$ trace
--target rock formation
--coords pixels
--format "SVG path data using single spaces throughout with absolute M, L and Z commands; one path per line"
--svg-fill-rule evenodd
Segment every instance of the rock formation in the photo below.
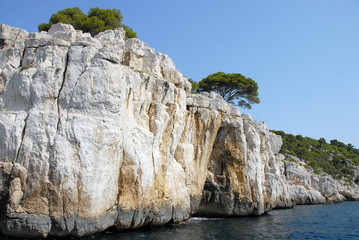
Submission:
M 243 114 L 240 116 L 227 115 L 223 117 L 222 123 L 215 142 L 208 171 L 201 204 L 197 214 L 204 215 L 244 216 L 253 214 L 259 215 L 269 211 L 274 207 L 292 207 L 294 203 L 291 198 L 288 187 L 277 161 L 278 153 L 282 143 L 281 137 L 269 132 L 263 123 L 259 122 L 254 122 L 250 116 Z
M 295 204 L 320 203 L 331 201 L 354 200 L 359 198 L 358 188 L 342 184 L 326 176 L 316 176 L 298 164 L 285 161 L 284 156 L 278 153 L 281 146 L 281 138 L 269 131 L 263 123 L 253 121 L 250 116 L 241 113 L 215 93 L 190 94 L 190 84 L 175 67 L 171 59 L 166 55 L 156 52 L 138 39 L 125 39 L 123 30 L 108 30 L 94 37 L 73 29 L 71 25 L 55 24 L 48 32 L 32 33 L 5 25 L 0 25 L 0 227 L 2 234 L 21 237 L 74 236 L 85 236 L 113 226 L 119 229 L 130 229 L 148 225 L 158 225 L 186 220 L 192 215 L 209 215 L 240 216 L 264 213 L 274 208 L 291 207 Z

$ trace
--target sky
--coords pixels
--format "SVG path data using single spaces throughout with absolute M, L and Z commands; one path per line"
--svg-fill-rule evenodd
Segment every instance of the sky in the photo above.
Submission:
M 80 7 L 86 14 L 91 7 L 120 9 L 123 16 L 123 23 L 133 28 L 137 33 L 139 38 L 157 51 L 162 52 L 170 56 L 183 75 L 196 81 L 216 72 L 240 73 L 258 82 L 261 103 L 253 105 L 251 110 L 240 109 L 241 113 L 251 114 L 255 120 L 265 122 L 269 129 L 284 131 L 295 135 L 299 134 L 317 139 L 324 138 L 328 141 L 335 139 L 359 147 L 359 0 L 172 0 L 10 0 L 0 0 L 0 23 L 22 28 L 30 32 L 36 32 L 38 23 L 48 22 L 50 15 L 68 7 Z

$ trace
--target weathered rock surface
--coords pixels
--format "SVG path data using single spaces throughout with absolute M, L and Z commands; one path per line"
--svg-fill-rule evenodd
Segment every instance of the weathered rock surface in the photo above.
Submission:
M 222 124 L 217 136 L 207 174 L 208 174 L 200 207 L 197 214 L 201 215 L 226 216 L 236 216 L 259 215 L 269 211 L 274 207 L 291 207 L 294 203 L 291 197 L 289 187 L 281 172 L 277 159 L 277 155 L 280 149 L 282 142 L 281 137 L 269 132 L 264 123 L 254 122 L 249 115 L 227 115 L 223 117 Z
M 292 186 L 292 195 L 296 204 L 315 204 L 329 202 L 341 202 L 347 200 L 359 200 L 359 190 L 358 185 L 354 184 L 345 183 L 344 181 L 338 181 L 327 175 L 316 175 L 311 171 L 306 169 L 297 157 L 296 159 L 297 163 L 287 161 L 284 163 L 285 173 L 286 178 Z
M 7 71 L 3 79 L 4 88 L 1 92 L 0 138 L 1 188 L 1 228 L 3 233 L 16 236 L 86 235 L 114 226 L 123 229 L 134 228 L 149 224 L 157 225 L 173 221 L 177 222 L 188 218 L 191 211 L 191 198 L 200 199 L 202 184 L 194 179 L 192 183 L 187 183 L 187 174 L 199 172 L 196 168 L 206 164 L 209 159 L 211 142 L 205 142 L 200 154 L 192 168 L 183 165 L 193 162 L 194 156 L 186 153 L 186 159 L 176 160 L 175 155 L 180 156 L 179 143 L 182 138 L 185 144 L 185 123 L 202 126 L 203 134 L 215 134 L 220 117 L 214 112 L 199 109 L 193 113 L 186 110 L 186 95 L 190 85 L 174 66 L 167 56 L 156 52 L 141 41 L 125 40 L 123 30 L 108 31 L 101 33 L 94 38 L 75 30 L 70 25 L 56 24 L 47 32 L 29 34 L 21 46 L 15 46 L 18 29 L 1 24 L 2 37 L 6 43 L 1 51 L 2 72 Z M 9 49 L 17 53 L 10 62 L 8 55 Z M 12 174 L 20 165 L 24 173 Z M 185 122 L 186 118 L 195 119 L 195 123 Z M 150 66 L 159 71 L 152 74 Z M 192 134 L 191 130 L 186 130 L 188 137 Z
M 0 228 L 2 233 L 13 236 L 45 237 L 50 236 L 85 236 L 112 226 L 122 229 L 130 229 L 148 225 L 157 225 L 185 220 L 194 214 L 209 215 L 240 216 L 265 213 L 273 208 L 290 207 L 296 204 L 316 203 L 358 199 L 359 194 L 357 188 L 342 184 L 324 176 L 316 176 L 297 164 L 286 162 L 283 155 L 278 153 L 282 143 L 280 137 L 270 132 L 263 123 L 253 121 L 250 116 L 241 113 L 215 93 L 190 94 L 190 84 L 181 74 L 167 55 L 156 52 L 138 39 L 125 40 L 123 29 L 104 31 L 94 37 L 73 29 L 70 25 L 56 24 L 48 32 L 32 33 L 5 25 L 0 25 L 0 219 Z

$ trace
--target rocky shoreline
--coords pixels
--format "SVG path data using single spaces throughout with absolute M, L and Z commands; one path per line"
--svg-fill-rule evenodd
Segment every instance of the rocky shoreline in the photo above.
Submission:
M 243 114 L 214 93 L 190 94 L 190 85 L 167 55 L 156 52 L 138 39 L 125 39 L 123 29 L 105 31 L 94 37 L 73 29 L 71 25 L 59 24 L 53 25 L 49 32 L 29 33 L 24 30 L 0 24 L 0 229 L 3 234 L 16 237 L 43 237 L 86 236 L 113 227 L 120 230 L 184 221 L 193 215 L 210 216 L 236 216 L 259 215 L 276 208 L 292 207 L 296 204 L 312 204 L 353 200 L 359 200 L 359 185 L 337 181 L 329 176 L 316 175 L 298 163 L 287 161 L 284 155 L 279 153 L 282 143 L 282 138 L 269 131 L 264 123 L 254 121 L 249 115 Z

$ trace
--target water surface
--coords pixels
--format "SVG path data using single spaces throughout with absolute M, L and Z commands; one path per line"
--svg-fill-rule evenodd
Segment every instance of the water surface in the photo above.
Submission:
M 257 217 L 233 218 L 226 219 L 204 218 L 193 218 L 184 223 L 144 229 L 139 230 L 132 232 L 120 233 L 98 234 L 86 239 L 105 240 L 133 240 L 137 239 L 156 240 L 189 240 L 258 239 L 319 239 L 359 239 L 359 202 L 345 202 L 346 203 L 324 205 L 297 206 L 292 209 L 275 210 L 265 215 Z

